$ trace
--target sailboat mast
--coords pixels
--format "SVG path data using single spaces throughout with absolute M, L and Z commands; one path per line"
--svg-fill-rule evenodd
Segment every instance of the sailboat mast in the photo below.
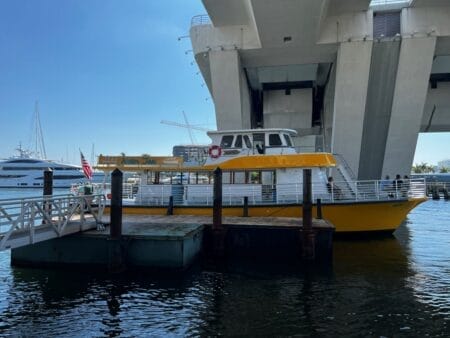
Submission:
M 45 159 L 47 158 L 44 140 L 42 128 L 40 120 L 39 111 L 38 101 L 36 101 L 35 104 L 35 152 L 36 156 L 40 158 Z
M 95 154 L 94 143 L 92 143 L 91 154 L 90 164 L 91 162 L 93 166 L 94 164 L 95 166 Z

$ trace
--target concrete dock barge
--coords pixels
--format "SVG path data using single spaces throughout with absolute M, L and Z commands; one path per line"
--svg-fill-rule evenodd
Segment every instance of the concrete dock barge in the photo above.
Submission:
M 222 217 L 221 169 L 215 169 L 214 198 L 214 205 L 211 216 L 173 216 L 173 205 L 168 206 L 167 215 L 122 215 L 122 172 L 117 169 L 112 174 L 112 180 L 110 214 L 98 219 L 99 223 L 109 224 L 109 226 L 60 237 L 11 249 L 11 264 L 19 266 L 46 267 L 88 266 L 107 269 L 111 272 L 121 272 L 128 268 L 183 270 L 189 267 L 198 256 L 218 260 L 230 258 L 241 258 L 321 261 L 330 259 L 332 254 L 332 241 L 334 226 L 324 219 L 312 219 L 311 183 L 311 169 L 304 169 L 304 181 L 303 218 L 269 217 L 246 217 L 246 213 L 241 217 Z M 47 222 L 53 222 L 52 218 L 47 214 Z M 83 212 L 84 206 L 79 210 Z
M 214 243 L 212 225 L 212 217 L 202 216 L 158 216 L 126 215 L 123 219 L 122 237 L 120 244 L 122 270 L 128 268 L 175 270 L 185 270 L 200 256 L 208 258 L 217 258 L 213 249 Z M 293 260 L 300 260 L 302 256 L 302 228 L 301 219 L 293 218 L 264 218 L 224 217 L 223 222 L 225 230 L 223 259 L 244 257 L 251 258 Z M 114 249 L 111 245 L 110 230 L 107 226 L 103 231 L 92 230 L 14 249 L 11 253 L 11 263 L 16 266 L 43 267 L 92 267 L 111 270 L 111 264 L 115 264 L 113 254 Z M 333 226 L 323 220 L 313 220 L 315 260 L 325 260 L 331 257 Z

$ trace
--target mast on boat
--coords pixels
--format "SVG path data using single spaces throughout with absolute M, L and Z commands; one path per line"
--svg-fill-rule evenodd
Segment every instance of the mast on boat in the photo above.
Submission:
M 34 128 L 35 156 L 40 159 L 45 159 L 47 158 L 44 140 L 42 128 L 40 120 L 38 101 L 35 102 L 34 121 Z

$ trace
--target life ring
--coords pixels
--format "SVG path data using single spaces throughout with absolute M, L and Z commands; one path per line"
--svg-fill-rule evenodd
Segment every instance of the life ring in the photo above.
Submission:
M 221 147 L 217 145 L 214 145 L 210 147 L 208 151 L 209 156 L 214 159 L 218 158 L 222 155 L 222 151 Z

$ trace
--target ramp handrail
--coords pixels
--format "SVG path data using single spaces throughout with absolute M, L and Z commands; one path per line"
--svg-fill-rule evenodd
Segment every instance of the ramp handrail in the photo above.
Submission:
M 45 229 L 54 233 L 54 237 L 60 237 L 66 234 L 65 230 L 70 221 L 75 221 L 79 222 L 80 230 L 82 230 L 87 217 L 95 219 L 96 224 L 101 224 L 105 205 L 105 197 L 101 194 L 97 195 L 83 195 L 79 196 L 67 195 L 59 195 L 24 198 L 0 199 L 0 251 L 12 247 L 7 243 L 11 238 L 20 235 L 28 238 L 28 244 L 33 244 L 35 241 L 35 232 Z

